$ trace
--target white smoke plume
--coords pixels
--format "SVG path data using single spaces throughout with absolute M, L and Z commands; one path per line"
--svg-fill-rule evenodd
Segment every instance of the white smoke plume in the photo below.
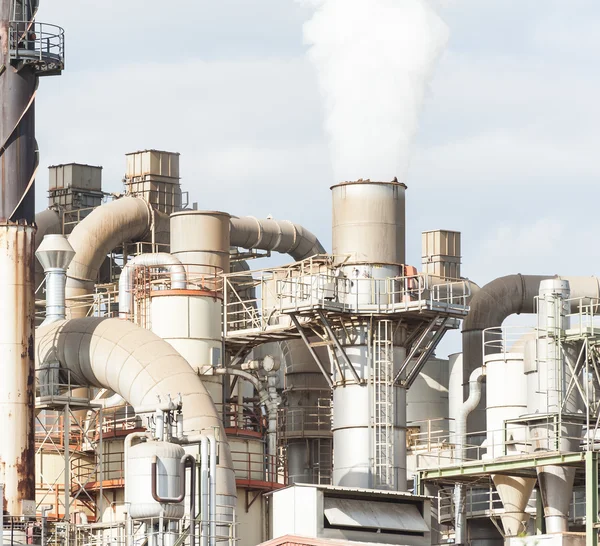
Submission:
M 428 0 L 297 0 L 314 8 L 314 15 L 304 26 L 304 40 L 310 46 L 309 57 L 316 68 L 320 86 L 325 100 L 325 127 L 329 137 L 333 167 L 336 181 L 355 180 L 359 178 L 369 178 L 373 180 L 392 180 L 396 175 L 401 182 L 406 177 L 412 145 L 417 131 L 420 111 L 436 62 L 443 51 L 448 38 L 448 29 Z

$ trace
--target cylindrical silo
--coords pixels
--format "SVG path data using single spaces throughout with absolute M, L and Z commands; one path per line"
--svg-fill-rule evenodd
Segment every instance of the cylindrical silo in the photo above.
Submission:
M 330 352 L 334 374 L 333 399 L 334 485 L 397 490 L 406 490 L 406 390 L 399 381 L 394 380 L 406 357 L 406 326 L 391 318 L 379 318 L 369 321 L 350 321 L 333 330 L 343 349 Z M 403 275 L 405 259 L 405 185 L 396 181 L 382 182 L 362 180 L 341 183 L 332 187 L 333 218 L 332 229 L 334 262 L 340 266 L 340 281 L 344 287 L 339 301 L 358 309 L 379 303 L 395 289 L 395 278 Z
M 171 215 L 171 254 L 177 257 L 186 269 L 188 285 L 184 290 L 151 291 L 151 330 L 171 344 L 202 376 L 205 384 L 220 412 L 222 412 L 222 376 L 213 375 L 212 368 L 221 366 L 223 361 L 222 346 L 221 318 L 223 302 L 223 284 L 222 273 L 229 272 L 230 229 L 229 214 L 215 211 L 183 211 Z
M 308 483 L 331 484 L 332 456 L 331 408 L 331 391 L 324 376 L 302 340 L 291 340 L 280 343 L 285 367 L 283 400 L 284 426 L 280 431 L 281 439 L 285 442 L 288 465 L 289 483 Z M 315 348 L 322 363 L 328 364 L 327 352 L 325 348 Z
M 212 375 L 213 368 L 222 364 L 222 349 L 221 326 L 222 297 L 218 292 L 195 290 L 156 290 L 150 292 L 151 304 L 151 330 L 174 347 L 202 377 L 206 387 L 221 413 L 222 409 L 222 377 Z
M 230 215 L 224 212 L 212 211 L 199 211 L 193 210 L 175 213 L 171 215 L 171 254 L 179 258 L 183 265 L 200 265 L 211 266 L 225 273 L 230 271 Z
M 347 263 L 388 264 L 392 265 L 405 264 L 405 195 L 406 185 L 395 180 L 391 182 L 378 182 L 367 180 L 359 180 L 352 182 L 343 182 L 332 187 L 333 209 L 333 253 L 338 263 L 351 256 Z
M 378 333 L 385 329 L 389 335 L 376 335 L 372 341 L 368 326 L 359 326 L 340 336 L 341 344 L 358 377 L 358 382 L 340 352 L 335 355 L 341 371 L 334 364 L 333 415 L 334 462 L 333 477 L 334 485 L 354 487 L 399 490 L 406 490 L 406 389 L 393 384 L 392 379 L 404 361 L 406 350 L 400 343 L 401 335 L 391 332 L 392 322 L 381 320 L 373 329 Z
M 487 396 L 486 421 L 487 425 L 487 455 L 490 459 L 508 455 L 513 455 L 524 451 L 526 447 L 527 433 L 523 426 L 505 425 L 506 420 L 516 419 L 527 413 L 527 386 L 524 374 L 524 352 L 503 352 L 487 355 L 484 360 L 486 368 L 486 382 L 493 387 L 488 389 Z

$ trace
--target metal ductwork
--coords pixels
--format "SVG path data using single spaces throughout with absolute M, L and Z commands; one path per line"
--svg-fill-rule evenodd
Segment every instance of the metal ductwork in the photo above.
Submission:
M 314 234 L 301 226 L 288 221 L 280 221 L 272 219 L 261 220 L 253 217 L 243 217 L 239 218 L 231 218 L 231 245 L 249 249 L 257 249 L 288 254 L 297 262 L 318 254 L 325 254 L 325 250 Z
M 463 323 L 462 336 L 464 377 L 468 377 L 472 371 L 483 365 L 484 348 L 483 343 L 483 331 L 488 328 L 501 326 L 504 320 L 512 314 L 531 314 L 535 312 L 534 301 L 539 292 L 540 284 L 543 280 L 557 278 L 569 281 L 571 288 L 571 298 L 600 298 L 600 283 L 598 277 L 565 277 L 549 275 L 529 275 L 515 274 L 498 278 L 485 285 L 475 294 L 470 303 L 470 311 Z M 481 406 L 472 412 L 469 421 L 469 431 L 485 431 L 485 411 Z M 485 347 L 486 354 L 491 353 L 494 347 Z M 481 400 L 485 401 L 485 389 Z
M 123 269 L 119 278 L 119 318 L 126 319 L 130 316 L 133 310 L 133 275 L 136 267 L 157 267 L 169 270 L 171 281 L 171 289 L 187 289 L 187 275 L 184 267 L 178 258 L 166 253 L 156 253 L 154 254 L 142 254 L 129 261 Z
M 61 235 L 46 235 L 36 251 L 36 256 L 43 267 L 46 277 L 46 317 L 42 325 L 43 326 L 52 322 L 65 319 L 65 295 L 66 273 L 68 267 L 75 253 L 65 236 Z
M 468 385 L 469 387 L 469 396 L 462 405 L 459 411 L 456 422 L 456 450 L 459 457 L 459 461 L 462 465 L 468 458 L 467 445 L 466 439 L 467 433 L 467 419 L 469 415 L 477 406 L 481 400 L 482 390 L 482 383 L 485 376 L 485 372 L 484 368 L 478 368 L 470 374 Z M 466 544 L 466 497 L 464 485 L 455 485 L 455 545 Z
M 135 409 L 154 407 L 158 399 L 166 401 L 170 397 L 182 396 L 184 417 L 184 433 L 189 437 L 201 434 L 212 434 L 217 430 L 220 437 L 220 455 L 217 476 L 217 503 L 220 507 L 219 519 L 231 521 L 236 501 L 236 488 L 234 472 L 229 447 L 216 408 L 201 379 L 171 345 L 148 330 L 118 319 L 83 318 L 67 321 L 59 321 L 37 330 L 35 356 L 38 368 L 46 363 L 59 362 L 62 368 L 70 372 L 71 380 L 82 385 L 109 389 L 120 395 Z
M 92 292 L 100 268 L 108 253 L 122 243 L 143 238 L 151 228 L 153 213 L 147 202 L 141 199 L 132 197 L 123 197 L 96 209 L 75 227 L 69 238 L 69 242 L 75 251 L 75 255 L 67 273 L 66 299 L 85 295 Z M 88 307 L 77 306 L 71 309 L 71 317 L 85 316 Z

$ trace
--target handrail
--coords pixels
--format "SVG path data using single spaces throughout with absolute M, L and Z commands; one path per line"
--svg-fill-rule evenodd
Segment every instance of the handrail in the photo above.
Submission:
M 291 266 L 286 268 L 238 273 L 224 275 L 225 305 L 225 334 L 250 329 L 265 331 L 272 326 L 290 325 L 289 313 L 299 312 L 308 308 L 329 309 L 342 312 L 367 313 L 394 313 L 406 311 L 421 311 L 427 308 L 447 309 L 460 315 L 467 315 L 470 295 L 470 283 L 465 280 L 441 280 L 425 274 L 379 278 L 345 276 L 337 269 L 321 267 L 318 272 L 301 272 Z M 248 300 L 247 294 L 253 292 L 255 296 Z
M 28 63 L 34 63 L 38 65 L 41 72 L 53 72 L 64 69 L 65 45 L 64 29 L 56 25 L 46 23 L 23 21 L 9 21 L 9 43 L 10 55 L 12 59 Z

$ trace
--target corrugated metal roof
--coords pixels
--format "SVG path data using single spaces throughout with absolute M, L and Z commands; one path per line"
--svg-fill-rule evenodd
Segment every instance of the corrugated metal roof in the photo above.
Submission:
M 324 497 L 324 513 L 329 523 L 334 526 L 378 529 L 392 531 L 424 533 L 430 531 L 416 505 L 388 502 L 372 502 L 366 503 L 358 500 L 329 497 Z

